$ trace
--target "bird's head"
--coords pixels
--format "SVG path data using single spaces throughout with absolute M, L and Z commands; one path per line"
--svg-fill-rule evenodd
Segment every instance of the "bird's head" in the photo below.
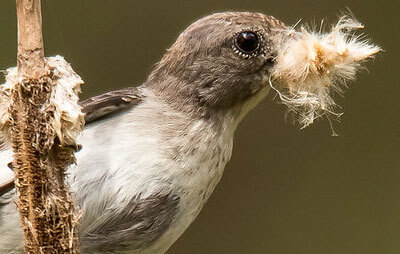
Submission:
M 267 87 L 271 68 L 274 64 L 277 53 L 276 41 L 275 37 L 279 34 L 278 30 L 286 28 L 283 23 L 270 16 L 254 13 L 240 12 L 242 13 L 218 13 L 199 20 L 191 25 L 180 35 L 175 43 L 170 47 L 149 78 L 155 89 L 158 94 L 179 106 L 185 107 L 196 113 L 205 114 L 215 111 L 226 111 L 247 101 Z
M 374 46 L 355 40 L 349 48 L 349 31 L 357 25 L 355 21 L 340 22 L 326 35 L 311 33 L 304 29 L 297 31 L 271 16 L 258 13 L 242 12 L 227 12 L 214 14 L 198 20 L 181 33 L 177 40 L 168 50 L 149 77 L 146 83 L 158 95 L 176 107 L 201 116 L 209 116 L 216 112 L 231 112 L 235 110 L 239 112 L 240 118 L 263 98 L 274 83 L 279 84 L 285 91 L 289 91 L 286 97 L 282 94 L 287 101 L 295 103 L 290 96 L 303 95 L 305 90 L 312 95 L 319 96 L 318 100 L 326 100 L 327 93 L 321 95 L 320 88 L 331 88 L 340 78 L 352 79 L 358 66 L 358 62 L 376 53 L 379 49 Z M 308 110 L 308 100 L 299 107 Z M 338 33 L 335 38 L 332 33 Z M 327 101 L 320 101 L 320 105 Z

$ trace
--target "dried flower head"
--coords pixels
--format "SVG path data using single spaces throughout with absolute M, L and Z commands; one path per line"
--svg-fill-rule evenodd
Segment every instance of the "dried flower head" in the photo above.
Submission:
M 80 86 L 84 83 L 80 77 L 73 70 L 69 63 L 68 64 L 62 56 L 55 56 L 46 58 L 47 63 L 49 68 L 52 73 L 52 85 L 56 88 L 52 90 L 49 103 L 44 109 L 52 116 L 50 119 L 50 128 L 55 132 L 62 145 L 75 145 L 75 139 L 84 127 L 84 116 L 78 103 L 79 99 L 78 95 L 80 92 Z M 10 98 L 12 89 L 14 89 L 16 84 L 24 81 L 18 76 L 17 67 L 13 67 L 6 70 L 6 82 L 0 86 L 0 141 L 8 141 L 11 135 L 10 130 L 10 110 L 13 102 Z

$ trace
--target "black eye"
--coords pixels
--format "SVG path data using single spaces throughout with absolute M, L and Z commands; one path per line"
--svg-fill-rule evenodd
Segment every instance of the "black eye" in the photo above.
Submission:
M 257 34 L 256 33 L 247 31 L 248 32 L 241 32 L 241 33 L 237 35 L 235 42 L 238 49 L 244 53 L 246 54 L 250 54 L 255 52 L 259 47 L 259 39 Z

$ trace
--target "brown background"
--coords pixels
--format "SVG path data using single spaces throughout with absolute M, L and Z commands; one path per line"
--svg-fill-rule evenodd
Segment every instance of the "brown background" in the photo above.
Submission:
M 272 96 L 263 101 L 242 123 L 237 133 L 233 158 L 227 169 L 220 185 L 197 220 L 168 253 L 204 253 L 345 254 L 349 253 L 378 254 L 396 254 L 400 252 L 400 167 L 399 148 L 400 136 L 399 103 L 400 91 L 398 74 L 399 46 L 400 2 L 395 0 L 321 1 L 301 0 L 259 1 L 207 0 L 199 1 L 67 0 L 43 0 L 43 9 L 46 55 L 63 54 L 87 83 L 83 90 L 85 98 L 108 90 L 139 84 L 143 81 L 153 65 L 182 30 L 194 20 L 213 12 L 229 10 L 249 10 L 271 14 L 289 24 L 293 24 L 301 18 L 306 22 L 319 24 L 321 18 L 334 23 L 339 12 L 347 7 L 366 25 L 365 31 L 374 41 L 386 50 L 372 62 L 367 64 L 369 71 L 363 71 L 356 82 L 351 83 L 345 99 L 339 99 L 345 112 L 341 123 L 334 125 L 341 137 L 332 137 L 328 121 L 319 121 L 309 128 L 302 130 L 284 121 L 285 107 L 274 102 Z M 14 0 L 1 0 L 0 5 L 0 70 L 15 64 L 16 44 L 16 28 Z

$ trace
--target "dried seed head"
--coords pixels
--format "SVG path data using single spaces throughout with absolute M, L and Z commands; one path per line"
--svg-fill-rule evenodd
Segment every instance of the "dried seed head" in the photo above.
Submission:
M 52 79 L 51 81 L 54 88 L 51 93 L 49 103 L 42 108 L 51 115 L 49 128 L 55 133 L 60 141 L 62 145 L 75 145 L 75 139 L 83 128 L 84 122 L 84 116 L 78 103 L 79 99 L 78 95 L 80 92 L 80 86 L 84 83 L 80 77 L 73 70 L 69 63 L 66 62 L 62 56 L 54 56 L 45 59 L 50 70 Z M 8 142 L 10 137 L 10 108 L 12 105 L 11 92 L 17 83 L 24 82 L 18 74 L 16 66 L 6 70 L 6 80 L 5 84 L 0 85 L 0 142 L 4 141 Z
M 364 27 L 353 18 L 348 16 L 344 16 L 334 25 L 329 33 L 314 32 L 307 29 L 304 26 L 298 31 L 293 28 L 283 31 L 281 31 L 287 35 L 282 37 L 276 60 L 276 64 L 272 70 L 270 83 L 272 88 L 277 91 L 283 103 L 292 111 L 298 114 L 300 123 L 302 127 L 306 127 L 312 123 L 315 119 L 324 115 L 338 117 L 342 114 L 336 111 L 336 105 L 331 96 L 335 92 L 342 92 L 341 86 L 345 85 L 347 80 L 354 80 L 357 72 L 361 67 L 361 63 L 365 60 L 372 57 L 381 50 L 379 47 L 372 44 L 368 41 L 355 34 L 354 31 Z M 273 85 L 273 82 L 278 82 L 278 86 Z

